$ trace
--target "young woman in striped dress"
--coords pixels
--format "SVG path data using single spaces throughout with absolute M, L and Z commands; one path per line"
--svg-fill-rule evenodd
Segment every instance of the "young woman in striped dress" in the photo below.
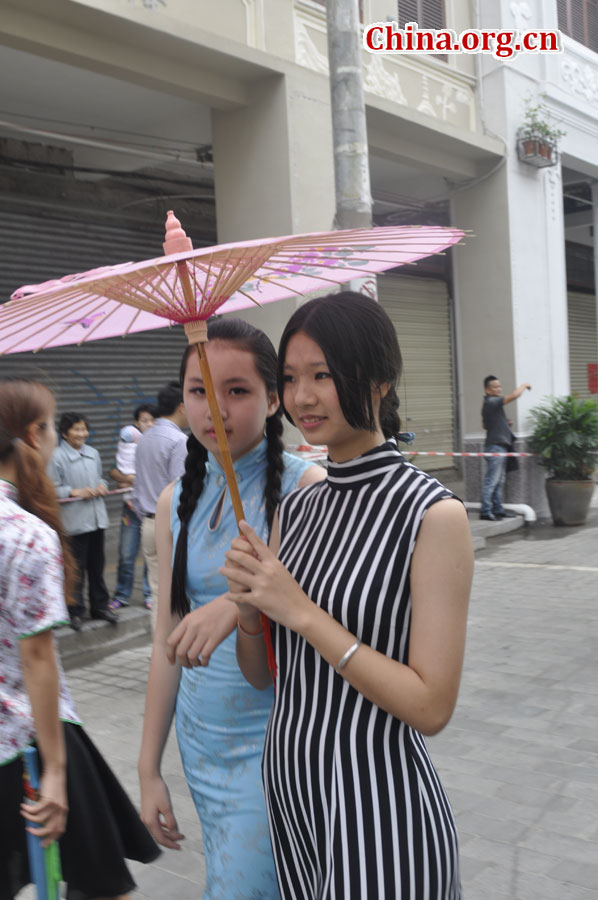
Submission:
M 447 724 L 455 707 L 462 666 L 473 557 L 468 520 L 462 504 L 435 479 L 404 460 L 395 443 L 400 428 L 396 388 L 402 364 L 393 324 L 379 305 L 362 295 L 348 292 L 309 301 L 294 314 L 283 333 L 279 357 L 279 379 L 284 411 L 310 442 L 329 446 L 328 479 L 284 497 L 268 548 L 248 525 L 241 526 L 245 537 L 235 539 L 222 572 L 229 578 L 230 597 L 239 604 L 238 659 L 246 678 L 258 688 L 269 682 L 264 643 L 258 634 L 260 609 L 271 619 L 278 670 L 275 699 L 264 748 L 263 769 L 272 841 L 282 897 L 396 900 L 456 900 L 461 897 L 456 829 L 451 808 L 427 752 L 424 736 L 435 734 Z

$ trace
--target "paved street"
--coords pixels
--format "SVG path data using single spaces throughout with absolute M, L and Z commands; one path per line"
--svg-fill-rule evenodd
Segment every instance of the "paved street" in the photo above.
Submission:
M 596 645 L 598 622 L 598 509 L 593 507 L 587 526 L 573 529 L 541 524 L 530 530 L 490 540 L 488 548 L 476 554 L 476 572 L 471 606 L 466 661 L 458 709 L 446 730 L 428 743 L 456 813 L 461 845 L 464 900 L 598 900 L 598 729 L 598 672 Z M 81 714 L 91 734 L 137 802 L 136 760 L 140 738 L 148 647 L 122 651 L 98 663 L 71 671 L 68 676 Z M 197 900 L 201 895 L 204 867 L 199 826 L 183 779 L 175 744 L 171 739 L 163 766 L 180 826 L 187 837 L 181 853 L 167 851 L 155 865 L 133 867 L 140 888 L 135 897 L 156 900 Z

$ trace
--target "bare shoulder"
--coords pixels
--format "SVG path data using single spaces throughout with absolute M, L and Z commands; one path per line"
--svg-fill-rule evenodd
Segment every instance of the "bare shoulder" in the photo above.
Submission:
M 455 525 L 461 524 L 469 526 L 469 522 L 466 510 L 462 502 L 455 498 L 446 498 L 432 504 L 426 511 L 424 521 L 440 524 Z
M 430 550 L 435 554 L 436 559 L 446 555 L 452 555 L 468 561 L 473 559 L 471 531 L 466 510 L 462 503 L 455 498 L 448 498 L 436 502 L 426 510 L 416 541 L 414 553 L 414 560 L 426 556 Z
M 314 465 L 304 471 L 298 483 L 298 487 L 304 487 L 308 485 L 313 484 L 326 479 L 327 475 L 326 471 L 322 466 Z

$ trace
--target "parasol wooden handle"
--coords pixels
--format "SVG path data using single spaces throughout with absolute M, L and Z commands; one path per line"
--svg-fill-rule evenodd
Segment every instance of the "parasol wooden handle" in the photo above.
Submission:
M 215 393 L 212 379 L 203 343 L 196 343 L 196 347 L 204 386 L 212 419 L 216 433 L 222 466 L 225 474 L 237 523 L 244 519 L 244 513 L 225 430 L 221 414 Z

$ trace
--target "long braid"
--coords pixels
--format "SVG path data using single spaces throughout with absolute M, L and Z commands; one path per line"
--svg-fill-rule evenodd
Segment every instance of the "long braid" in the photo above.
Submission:
M 283 468 L 283 453 L 284 445 L 282 439 L 283 430 L 282 411 L 280 406 L 276 413 L 266 419 L 267 459 L 267 468 L 266 483 L 264 493 L 268 530 L 271 530 L 273 519 L 280 500 Z
M 171 612 L 181 618 L 191 610 L 186 587 L 187 564 L 188 526 L 202 492 L 208 455 L 203 445 L 191 434 L 187 441 L 187 455 L 185 465 L 185 472 L 181 479 L 181 490 L 177 512 L 180 523 L 180 529 L 176 545 L 172 569 L 171 592 Z

